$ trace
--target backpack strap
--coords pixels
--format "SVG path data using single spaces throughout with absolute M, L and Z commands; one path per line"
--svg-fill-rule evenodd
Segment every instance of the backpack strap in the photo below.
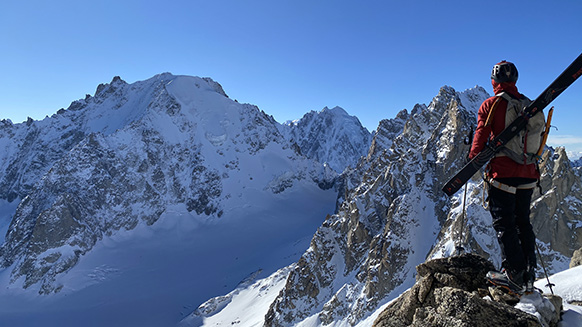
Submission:
M 514 97 L 512 97 L 509 93 L 502 91 L 504 92 L 501 92 L 495 95 L 498 97 L 501 97 L 505 99 L 505 100 L 509 102 L 513 99 L 518 99 Z
M 492 124 L 492 120 L 497 107 L 502 97 L 498 96 L 491 108 L 486 120 L 485 125 L 487 127 L 491 125 Z

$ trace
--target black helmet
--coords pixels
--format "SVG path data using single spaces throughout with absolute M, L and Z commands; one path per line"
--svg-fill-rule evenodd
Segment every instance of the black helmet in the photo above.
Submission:
M 498 83 L 509 82 L 516 82 L 518 78 L 518 73 L 517 69 L 513 63 L 504 60 L 494 66 L 491 75 L 491 79 Z

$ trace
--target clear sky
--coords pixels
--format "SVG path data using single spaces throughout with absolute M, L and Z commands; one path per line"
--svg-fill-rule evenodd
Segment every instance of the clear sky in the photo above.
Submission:
M 146 79 L 163 72 L 214 78 L 232 99 L 254 104 L 281 122 L 302 117 L 307 111 L 339 106 L 358 118 L 370 130 L 375 129 L 380 119 L 393 118 L 400 109 L 411 109 L 417 103 L 429 103 L 443 85 L 449 85 L 460 91 L 479 85 L 491 92 L 490 77 L 491 66 L 503 59 L 515 62 L 520 73 L 519 90 L 533 99 L 582 52 L 582 1 L 474 1 L 274 0 L 82 1 L 3 0 L 0 5 L 0 119 L 9 117 L 15 124 L 28 118 L 42 119 L 88 94 L 93 95 L 99 83 L 109 83 L 116 74 L 129 83 Z M 582 79 L 556 99 L 551 145 L 565 145 L 568 151 L 582 151 Z

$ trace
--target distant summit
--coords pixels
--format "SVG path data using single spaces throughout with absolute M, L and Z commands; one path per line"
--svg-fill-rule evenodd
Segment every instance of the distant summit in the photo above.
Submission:
M 334 170 L 339 173 L 349 166 L 355 167 L 360 158 L 366 155 L 372 139 L 372 135 L 366 128 L 362 126 L 358 118 L 350 115 L 341 107 L 335 107 L 331 109 L 325 107 L 320 112 L 312 111 L 305 114 L 301 119 L 285 123 L 288 128 L 283 128 L 284 133 L 293 142 L 297 143 L 302 153 L 306 156 L 328 165 Z

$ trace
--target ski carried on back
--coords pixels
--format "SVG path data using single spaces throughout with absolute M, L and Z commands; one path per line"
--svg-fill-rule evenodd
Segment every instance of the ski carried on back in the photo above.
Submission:
M 553 82 L 529 105 L 524 109 L 523 114 L 516 119 L 499 134 L 499 135 L 489 142 L 482 151 L 471 160 L 455 175 L 444 185 L 442 189 L 447 195 L 452 196 L 482 167 L 514 137 L 526 126 L 529 119 L 541 111 L 576 80 L 582 75 L 582 54 L 580 54 L 557 79 Z

